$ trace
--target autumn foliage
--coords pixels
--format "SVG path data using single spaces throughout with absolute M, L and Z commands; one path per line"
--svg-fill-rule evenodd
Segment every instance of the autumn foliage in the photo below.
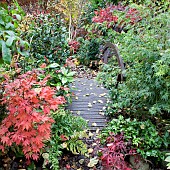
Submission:
M 93 22 L 96 23 L 101 23 L 106 22 L 108 28 L 115 25 L 116 24 L 126 25 L 125 19 L 129 19 L 129 23 L 132 25 L 142 20 L 142 19 L 138 10 L 134 8 L 131 8 L 123 6 L 120 4 L 118 5 L 111 5 L 103 9 L 98 10 L 94 12 L 95 14 L 95 15 L 92 19 Z M 123 20 L 121 17 L 121 20 L 118 16 L 114 15 L 114 11 L 117 11 L 125 13 L 125 17 Z
M 125 138 L 123 133 L 118 134 L 114 135 L 113 133 L 110 133 L 110 136 L 106 139 L 106 143 L 107 145 L 103 148 L 100 149 L 102 154 L 101 158 L 100 158 L 102 162 L 102 165 L 109 170 L 116 169 L 127 170 L 131 170 L 133 169 L 129 168 L 127 162 L 125 161 L 125 157 L 128 155 L 132 155 L 136 154 L 136 150 L 131 148 L 131 143 L 129 142 L 130 143 L 125 142 Z
M 8 148 L 16 145 L 21 147 L 24 154 L 27 159 L 37 160 L 39 156 L 41 150 L 44 146 L 44 141 L 49 140 L 50 138 L 51 126 L 54 121 L 50 116 L 50 112 L 51 110 L 55 111 L 59 105 L 64 103 L 65 101 L 64 97 L 60 96 L 56 97 L 55 94 L 56 89 L 45 85 L 50 77 L 49 75 L 42 80 L 38 81 L 38 77 L 39 71 L 33 70 L 21 75 L 17 78 L 12 81 L 7 78 L 3 83 L 4 89 L 4 93 L 1 104 L 7 105 L 7 116 L 2 122 L 0 126 L 0 149 L 3 151 Z
M 78 48 L 79 50 L 80 44 L 79 42 L 75 40 L 72 40 L 68 43 L 70 47 L 70 51 L 74 53 L 77 53 Z

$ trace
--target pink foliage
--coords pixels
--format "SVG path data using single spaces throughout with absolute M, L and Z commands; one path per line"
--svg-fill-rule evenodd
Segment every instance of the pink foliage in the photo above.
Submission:
M 113 15 L 113 11 L 118 10 L 116 11 L 121 11 L 125 12 L 125 18 L 129 18 L 130 20 L 130 22 L 129 23 L 133 25 L 134 24 L 142 20 L 142 17 L 140 15 L 138 10 L 134 8 L 130 8 L 128 9 L 127 7 L 123 6 L 120 4 L 119 5 L 115 6 L 117 5 L 111 5 L 103 9 L 101 9 L 97 11 L 93 12 L 95 13 L 95 15 L 92 19 L 93 22 L 96 23 L 101 23 L 106 22 L 108 28 L 110 28 L 110 27 L 115 25 L 116 24 L 120 24 L 125 23 L 125 21 L 123 19 L 119 21 L 119 23 L 118 22 L 118 18 L 119 19 L 117 16 Z
M 124 141 L 124 137 L 123 133 L 115 135 L 111 134 L 106 140 L 106 146 L 103 148 L 101 148 L 102 156 L 100 157 L 102 162 L 102 165 L 109 170 L 113 170 L 111 169 L 118 170 L 132 170 L 129 166 L 128 168 L 128 164 L 125 160 L 125 157 L 128 155 L 133 155 L 137 152 L 133 149 L 131 149 L 131 147 L 128 143 Z

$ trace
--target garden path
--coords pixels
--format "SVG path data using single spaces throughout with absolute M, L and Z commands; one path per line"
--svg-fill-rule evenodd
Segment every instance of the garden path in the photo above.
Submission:
M 85 77 L 83 78 L 76 78 L 74 82 L 75 83 L 72 83 L 71 87 L 74 95 L 72 103 L 68 106 L 68 109 L 72 111 L 74 115 L 83 117 L 84 119 L 88 121 L 89 130 L 93 132 L 99 129 L 101 130 L 106 124 L 107 120 L 105 116 L 104 115 L 105 106 L 107 102 L 107 96 L 108 92 L 103 86 L 98 84 L 96 80 L 93 78 L 90 79 Z

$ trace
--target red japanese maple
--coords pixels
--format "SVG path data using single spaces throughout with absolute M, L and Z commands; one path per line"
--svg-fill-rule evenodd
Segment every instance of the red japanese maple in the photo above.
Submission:
M 95 14 L 95 15 L 92 19 L 93 22 L 97 23 L 101 23 L 106 22 L 108 28 L 114 27 L 115 26 L 119 27 L 123 27 L 127 24 L 126 23 L 123 19 L 118 22 L 118 17 L 114 15 L 113 16 L 113 11 L 117 10 L 118 11 L 123 11 L 125 14 L 125 18 L 129 18 L 130 19 L 129 23 L 132 24 L 134 24 L 142 20 L 142 18 L 141 18 L 138 10 L 134 8 L 128 8 L 119 4 L 117 5 L 111 5 L 103 9 L 98 10 L 94 12 Z
M 134 155 L 136 152 L 136 150 L 132 149 L 130 145 L 126 142 L 124 141 L 124 137 L 123 133 L 115 135 L 113 134 L 112 134 L 106 139 L 106 143 L 107 145 L 103 148 L 101 148 L 101 152 L 102 154 L 101 158 L 102 162 L 102 165 L 108 169 L 123 170 L 131 170 L 131 168 L 129 168 L 127 162 L 125 160 L 125 156 L 128 155 Z
M 51 125 L 54 121 L 50 115 L 50 111 L 58 109 L 58 105 L 65 103 L 65 98 L 61 96 L 55 97 L 55 89 L 45 85 L 49 77 L 49 76 L 38 82 L 38 71 L 30 71 L 26 73 L 19 76 L 15 80 L 11 81 L 10 79 L 6 79 L 3 83 L 4 87 L 4 94 L 1 103 L 6 105 L 8 113 L 6 118 L 2 122 L 0 126 L 0 148 L 3 152 L 6 147 L 10 147 L 14 144 L 21 146 L 26 158 L 28 159 L 33 158 L 31 159 L 37 160 L 39 156 L 40 151 L 44 146 L 44 141 L 48 140 L 50 139 Z

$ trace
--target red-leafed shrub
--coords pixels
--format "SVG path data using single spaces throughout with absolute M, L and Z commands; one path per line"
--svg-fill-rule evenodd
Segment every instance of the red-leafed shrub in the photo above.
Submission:
M 138 10 L 134 8 L 130 8 L 127 12 L 126 14 L 126 18 L 129 18 L 130 20 L 130 24 L 134 24 L 142 20 L 142 17 L 140 15 Z
M 125 161 L 125 157 L 128 155 L 133 155 L 137 152 L 135 150 L 131 148 L 131 145 L 129 141 L 129 143 L 125 142 L 123 133 L 115 135 L 111 134 L 106 140 L 106 145 L 105 147 L 100 149 L 102 154 L 100 158 L 102 160 L 102 164 L 105 168 L 117 170 L 131 170 L 131 168 L 129 168 L 127 162 Z
M 54 121 L 50 116 L 50 111 L 58 109 L 58 105 L 63 104 L 65 101 L 64 97 L 60 96 L 56 97 L 55 94 L 56 89 L 45 85 L 48 80 L 49 76 L 45 77 L 42 81 L 38 81 L 38 76 L 39 72 L 34 70 L 21 75 L 17 78 L 12 81 L 7 78 L 3 83 L 4 91 L 2 100 L 1 104 L 5 104 L 8 112 L 7 117 L 1 122 L 0 129 L 0 149 L 3 151 L 9 147 L 15 147 L 15 145 L 21 147 L 24 154 L 27 159 L 37 160 L 39 156 L 40 151 L 44 146 L 44 141 L 50 139 L 51 125 Z
M 108 28 L 116 26 L 119 27 L 124 27 L 127 23 L 126 18 L 128 18 L 130 19 L 129 23 L 133 25 L 134 24 L 142 20 L 142 19 L 138 10 L 134 8 L 130 8 L 123 6 L 120 4 L 118 5 L 111 5 L 105 8 L 94 12 L 95 14 L 95 15 L 92 19 L 93 22 L 96 23 L 101 23 L 106 22 Z M 117 11 L 125 13 L 122 15 L 121 16 L 121 18 L 113 13 L 115 12 L 113 11 Z M 123 16 L 125 17 L 123 18 L 122 16 Z
M 91 20 L 94 22 L 101 23 L 106 22 L 110 23 L 108 22 L 112 22 L 116 23 L 118 21 L 118 17 L 113 15 L 112 10 L 112 6 L 110 6 L 104 9 L 98 10 L 100 11 L 95 11 L 95 15 L 97 15 Z
M 77 53 L 78 48 L 79 50 L 80 44 L 79 42 L 75 40 L 72 40 L 68 43 L 70 47 L 70 51 L 74 53 Z

